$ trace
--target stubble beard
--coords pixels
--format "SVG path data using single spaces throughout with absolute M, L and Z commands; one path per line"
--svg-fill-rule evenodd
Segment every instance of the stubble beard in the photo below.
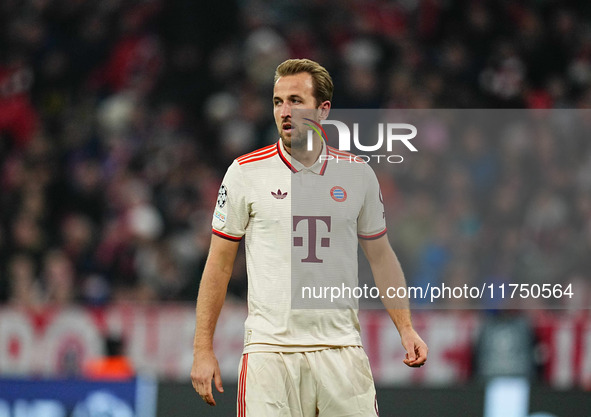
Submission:
M 307 136 L 304 132 L 298 133 L 301 130 L 297 129 L 293 129 L 293 123 L 292 126 L 292 131 L 290 134 L 286 134 L 280 129 L 280 137 L 282 141 L 285 148 L 291 150 L 301 151 L 306 150 L 307 140 Z

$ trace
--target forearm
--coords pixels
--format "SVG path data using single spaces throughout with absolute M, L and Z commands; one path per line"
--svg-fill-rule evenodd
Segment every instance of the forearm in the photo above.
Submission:
M 401 266 L 394 252 L 390 248 L 371 263 L 372 271 L 376 285 L 384 298 L 382 298 L 383 303 L 389 315 L 399 332 L 412 328 L 411 315 L 409 305 L 409 301 L 407 297 L 401 298 L 388 298 L 388 288 L 396 288 L 395 295 L 403 294 L 406 295 L 407 291 L 398 290 L 401 288 L 406 289 L 406 283 Z
M 194 342 L 194 353 L 212 351 L 213 349 L 213 337 L 215 329 L 226 295 L 228 283 L 232 274 L 233 266 L 238 246 L 238 243 L 231 243 L 214 236 L 202 277 L 197 300 L 196 313 L 196 322 Z
M 219 271 L 211 271 L 206 265 L 201 282 L 197 300 L 196 313 L 196 327 L 194 341 L 194 352 L 212 350 L 213 348 L 213 337 L 215 329 L 225 298 L 227 290 L 227 285 L 231 274 L 226 274 Z
M 379 289 L 385 306 L 401 337 L 401 342 L 407 352 L 403 361 L 408 367 L 421 367 L 427 359 L 428 347 L 413 328 L 406 288 L 406 283 L 402 269 L 398 260 L 388 241 L 387 236 L 371 241 L 360 241 L 362 247 L 370 264 L 376 285 Z M 394 294 L 398 295 L 402 294 L 406 296 L 402 298 L 387 297 Z M 391 287 L 395 289 L 394 293 L 387 291 Z

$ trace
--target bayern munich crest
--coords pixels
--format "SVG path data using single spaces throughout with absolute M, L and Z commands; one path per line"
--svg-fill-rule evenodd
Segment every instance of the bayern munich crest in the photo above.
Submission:
M 339 186 L 335 186 L 330 190 L 330 194 L 333 199 L 334 200 L 338 202 L 342 202 L 346 200 L 347 198 L 347 194 L 344 188 Z

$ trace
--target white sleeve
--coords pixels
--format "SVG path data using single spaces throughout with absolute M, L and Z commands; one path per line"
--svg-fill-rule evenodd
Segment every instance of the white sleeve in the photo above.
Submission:
M 240 166 L 235 160 L 227 171 L 220 187 L 213 215 L 212 224 L 212 232 L 218 236 L 229 240 L 240 241 L 245 233 L 249 218 L 249 210 L 246 195 L 246 189 Z
M 358 237 L 362 239 L 376 239 L 382 236 L 386 233 L 385 213 L 381 192 L 377 178 L 372 168 L 368 165 L 364 164 L 366 169 L 364 171 L 364 178 L 365 192 L 364 203 L 359 215 L 357 225 L 357 229 Z

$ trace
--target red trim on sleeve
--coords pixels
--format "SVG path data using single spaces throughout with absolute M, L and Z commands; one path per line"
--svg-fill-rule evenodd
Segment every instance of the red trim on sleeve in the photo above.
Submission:
M 228 240 L 237 242 L 241 241 L 242 237 L 236 237 L 225 234 L 214 229 L 212 229 L 212 233 L 215 235 Z
M 358 237 L 362 239 L 369 240 L 374 240 L 379 238 L 386 234 L 387 230 L 388 229 L 384 229 L 384 230 L 376 234 L 372 235 L 364 235 L 358 234 Z

